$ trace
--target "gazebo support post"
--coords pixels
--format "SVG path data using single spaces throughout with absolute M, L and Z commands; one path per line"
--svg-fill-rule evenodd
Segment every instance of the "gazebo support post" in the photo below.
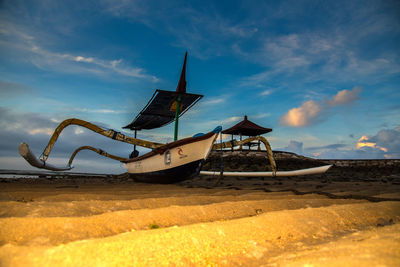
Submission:
M 240 132 L 240 141 L 242 141 L 242 134 Z M 240 150 L 241 152 L 242 150 L 242 143 L 239 148 Z
M 261 135 L 272 131 L 273 130 L 269 128 L 265 128 L 254 123 L 248 120 L 247 116 L 245 115 L 243 120 L 242 121 L 227 129 L 221 132 L 224 134 L 231 134 L 232 136 L 232 143 L 234 140 L 233 136 L 235 135 L 239 135 L 240 137 L 240 142 L 243 141 L 243 136 L 250 136 L 252 137 L 257 136 L 261 136 Z M 255 143 L 249 144 L 244 144 L 245 148 L 248 147 L 248 150 L 252 150 L 251 145 L 257 146 L 258 147 L 254 149 L 262 150 L 260 142 L 258 144 L 254 142 Z M 243 151 L 243 144 L 235 146 L 238 147 L 239 151 Z M 235 147 L 231 147 L 231 151 L 233 152 Z

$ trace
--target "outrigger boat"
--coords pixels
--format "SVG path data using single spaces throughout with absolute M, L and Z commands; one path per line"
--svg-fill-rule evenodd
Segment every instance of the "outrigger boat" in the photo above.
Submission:
M 49 140 L 48 144 L 39 158 L 34 155 L 26 143 L 20 143 L 19 148 L 19 153 L 29 164 L 35 167 L 55 171 L 64 171 L 73 169 L 72 163 L 77 153 L 83 150 L 91 150 L 103 156 L 122 162 L 130 175 L 136 181 L 152 183 L 173 183 L 189 179 L 199 174 L 203 163 L 207 158 L 212 149 L 221 149 L 225 147 L 236 146 L 258 140 L 264 143 L 272 169 L 269 176 L 280 176 L 280 172 L 276 172 L 276 166 L 270 146 L 267 140 L 260 136 L 248 138 L 240 142 L 236 141 L 214 144 L 215 140 L 222 130 L 220 126 L 206 134 L 197 134 L 191 137 L 178 140 L 178 128 L 179 118 L 204 96 L 203 95 L 186 93 L 186 68 L 187 54 L 186 52 L 179 82 L 176 91 L 156 90 L 152 97 L 147 104 L 131 123 L 122 128 L 134 130 L 134 138 L 111 129 L 105 129 L 86 121 L 78 119 L 68 119 L 60 123 Z M 73 152 L 67 165 L 63 167 L 53 165 L 46 162 L 54 145 L 63 129 L 70 125 L 78 125 L 109 138 L 122 142 L 134 145 L 134 150 L 128 159 L 110 154 L 100 149 L 89 146 L 81 146 Z M 174 141 L 166 144 L 157 143 L 136 138 L 137 131 L 153 129 L 167 125 L 175 121 L 174 136 Z M 302 175 L 310 173 L 319 173 L 327 171 L 327 166 L 316 170 L 306 169 L 299 174 L 292 175 Z M 140 157 L 136 146 L 153 149 Z M 229 173 L 221 171 L 219 175 L 229 175 Z M 248 173 L 243 173 L 234 175 L 248 176 Z M 201 174 L 210 175 L 212 172 L 202 172 Z M 266 173 L 259 173 L 259 176 L 266 176 Z M 256 172 L 251 176 L 257 176 Z

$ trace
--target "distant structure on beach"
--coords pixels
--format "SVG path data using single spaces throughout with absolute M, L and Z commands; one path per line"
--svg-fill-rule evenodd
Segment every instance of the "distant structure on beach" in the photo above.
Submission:
M 246 136 L 251 137 L 258 136 L 272 131 L 272 129 L 271 128 L 267 128 L 260 126 L 249 120 L 248 119 L 247 115 L 245 115 L 243 120 L 231 127 L 221 132 L 224 134 L 231 134 L 233 140 L 233 136 L 235 135 L 239 135 L 240 137 L 240 141 L 242 141 L 242 136 Z M 247 144 L 245 145 L 247 145 L 249 149 L 253 146 L 257 146 L 258 148 L 256 149 L 260 150 L 260 142 L 259 140 L 256 142 L 251 142 Z M 242 150 L 242 145 L 240 145 L 240 150 Z M 233 151 L 233 146 L 232 149 Z

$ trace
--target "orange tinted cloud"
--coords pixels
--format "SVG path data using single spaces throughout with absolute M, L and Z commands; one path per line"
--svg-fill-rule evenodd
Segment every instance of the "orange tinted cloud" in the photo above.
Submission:
M 286 113 L 282 118 L 281 116 L 281 122 L 283 125 L 295 127 L 303 127 L 309 124 L 319 116 L 322 111 L 322 107 L 316 102 L 312 100 L 311 100 L 304 102 L 299 108 L 293 108 Z
M 293 127 L 303 127 L 311 124 L 316 121 L 321 115 L 325 111 L 333 107 L 341 105 L 349 104 L 354 101 L 358 99 L 358 95 L 361 91 L 361 88 L 356 87 L 351 90 L 341 90 L 334 96 L 330 99 L 324 102 L 325 101 L 318 102 L 311 100 L 302 103 L 301 107 L 296 107 L 291 109 L 284 115 L 280 119 L 280 123 L 283 125 Z
M 363 147 L 367 147 L 379 149 L 383 151 L 384 152 L 388 152 L 388 149 L 384 147 L 376 146 L 378 145 L 374 142 L 369 141 L 370 138 L 367 136 L 363 136 L 358 140 L 357 144 L 357 148 L 359 149 Z
M 361 91 L 361 89 L 357 87 L 355 87 L 351 90 L 347 90 L 345 89 L 340 91 L 330 100 L 328 100 L 328 105 L 333 106 L 335 106 L 347 104 L 351 103 L 358 99 L 358 96 Z
M 28 133 L 32 135 L 41 134 L 52 135 L 54 131 L 54 129 L 50 128 L 34 128 L 36 129 L 29 130 Z

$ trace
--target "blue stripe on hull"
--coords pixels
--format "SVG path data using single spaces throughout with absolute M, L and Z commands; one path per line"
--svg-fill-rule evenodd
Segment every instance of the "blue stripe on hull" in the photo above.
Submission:
M 167 184 L 174 183 L 186 180 L 198 175 L 200 171 L 202 164 L 204 160 L 199 160 L 187 164 L 172 168 L 160 171 L 146 173 L 138 174 L 129 174 L 131 178 L 138 182 L 151 183 L 156 183 Z

